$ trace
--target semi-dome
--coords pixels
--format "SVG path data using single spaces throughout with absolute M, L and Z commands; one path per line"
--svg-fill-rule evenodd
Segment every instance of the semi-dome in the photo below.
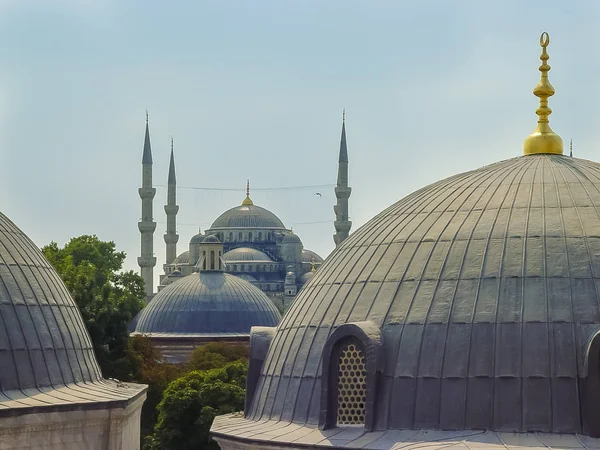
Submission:
M 169 285 L 160 291 L 140 314 L 136 325 L 135 332 L 147 334 L 212 335 L 248 335 L 252 326 L 277 326 L 281 317 L 275 306 L 261 290 L 241 278 L 221 272 L 201 272 L 189 275 Z
M 267 355 L 249 416 L 256 418 L 288 417 L 297 422 L 319 423 L 321 405 L 322 359 L 327 336 L 343 323 L 370 322 L 382 330 L 382 377 L 378 387 L 374 428 L 482 429 L 521 431 L 582 432 L 582 382 L 588 374 L 587 346 L 600 328 L 600 164 L 559 155 L 536 154 L 507 160 L 437 182 L 404 198 L 368 222 L 338 247 L 302 291 L 276 331 Z
M 190 257 L 189 256 L 189 251 L 185 251 L 182 253 L 173 260 L 172 264 L 176 265 L 183 264 L 189 264 Z
M 223 229 L 254 228 L 285 229 L 284 225 L 281 221 L 275 214 L 268 210 L 259 206 L 252 204 L 244 204 L 230 209 L 219 216 L 212 225 L 211 229 Z
M 223 255 L 223 260 L 227 262 L 273 262 L 270 257 L 263 252 L 257 249 L 244 247 L 241 247 L 233 249 Z
M 116 384 L 103 379 L 93 349 L 91 340 L 78 308 L 60 277 L 35 244 L 13 223 L 0 212 L 0 316 L 2 320 L 0 328 L 0 417 L 24 414 L 38 408 L 35 412 L 62 411 L 93 409 L 108 409 L 119 406 L 107 406 L 109 402 L 123 402 L 127 404 L 131 398 L 142 395 L 145 390 L 144 386 L 132 385 L 118 389 Z
M 190 244 L 199 244 L 203 242 L 206 237 L 206 235 L 205 235 L 200 232 L 199 233 L 193 236 L 190 240 Z
M 204 244 L 216 244 L 220 243 L 220 240 L 214 235 L 209 235 L 205 237 L 202 242 Z
M 317 263 L 322 263 L 324 259 L 315 252 L 311 250 L 304 248 L 302 251 L 301 259 L 302 257 L 302 262 L 307 263 L 312 263 L 314 257 L 314 262 Z

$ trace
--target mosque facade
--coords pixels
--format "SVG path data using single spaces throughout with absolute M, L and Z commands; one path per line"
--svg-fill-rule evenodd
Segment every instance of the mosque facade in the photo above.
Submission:
M 212 224 L 210 228 L 191 237 L 187 249 L 181 253 L 177 253 L 178 234 L 176 228 L 176 216 L 179 210 L 176 195 L 177 188 L 173 144 L 171 150 L 167 189 L 167 203 L 164 208 L 167 220 L 166 232 L 164 236 L 166 247 L 166 260 L 163 266 L 164 273 L 160 277 L 159 292 L 173 282 L 199 271 L 200 253 L 201 244 L 210 236 L 216 237 L 223 244 L 222 264 L 223 272 L 243 279 L 263 291 L 281 309 L 287 309 L 300 289 L 314 274 L 324 260 L 318 254 L 304 247 L 302 240 L 271 211 L 254 203 L 250 196 L 249 181 L 246 187 L 246 195 L 240 205 L 232 207 L 220 215 Z M 146 292 L 149 299 L 153 297 L 153 269 L 157 262 L 153 252 L 153 237 L 156 227 L 153 215 L 153 199 L 156 191 L 152 183 L 152 155 L 149 128 L 147 119 L 142 162 L 142 186 L 139 190 L 142 206 L 142 218 L 138 225 L 141 237 L 141 253 L 138 261 L 146 286 Z M 335 230 L 334 240 L 337 246 L 347 237 L 351 226 L 348 215 L 348 202 L 351 192 L 348 182 L 348 158 L 344 117 L 339 151 L 338 176 L 335 192 L 338 203 L 334 206 L 335 218 L 334 226 Z
M 462 449 L 553 448 L 600 449 L 600 331 L 600 164 L 563 155 L 563 141 L 550 129 L 548 99 L 555 92 L 548 78 L 548 34 L 542 33 L 541 78 L 533 93 L 540 99 L 537 129 L 524 141 L 523 155 L 444 179 L 410 194 L 374 217 L 339 245 L 305 286 L 277 328 L 253 328 L 250 339 L 250 361 L 244 413 L 216 417 L 210 431 L 223 450 L 327 448 L 340 449 L 458 448 Z

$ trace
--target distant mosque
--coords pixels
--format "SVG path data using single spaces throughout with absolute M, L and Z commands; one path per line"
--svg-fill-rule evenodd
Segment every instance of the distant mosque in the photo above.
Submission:
M 280 308 L 287 309 L 300 289 L 313 275 L 324 259 L 313 251 L 305 248 L 299 236 L 290 229 L 271 211 L 255 204 L 251 198 L 249 181 L 246 186 L 246 195 L 241 204 L 229 209 L 220 215 L 204 233 L 199 232 L 190 239 L 188 249 L 177 255 L 177 245 L 179 238 L 176 228 L 176 216 L 179 210 L 176 200 L 176 184 L 175 163 L 172 142 L 167 187 L 167 203 L 164 207 L 167 219 L 164 238 L 166 246 L 166 260 L 163 266 L 164 272 L 160 277 L 159 291 L 174 282 L 193 273 L 208 269 L 203 264 L 214 264 L 224 272 L 243 279 L 261 290 Z M 147 297 L 151 299 L 154 295 L 154 268 L 157 262 L 153 250 L 153 243 L 156 226 L 153 215 L 153 200 L 156 193 L 152 179 L 152 155 L 147 115 L 142 162 L 142 187 L 138 190 L 142 203 L 142 217 L 138 225 L 141 236 L 141 254 L 138 261 L 145 284 Z M 348 202 L 351 192 L 348 182 L 348 158 L 344 118 L 342 125 L 338 167 L 338 176 L 335 191 L 337 202 L 335 206 L 334 239 L 337 247 L 348 237 L 351 226 L 348 216 Z M 202 243 L 210 236 L 214 236 L 223 246 L 222 252 L 214 256 L 218 261 L 201 256 Z

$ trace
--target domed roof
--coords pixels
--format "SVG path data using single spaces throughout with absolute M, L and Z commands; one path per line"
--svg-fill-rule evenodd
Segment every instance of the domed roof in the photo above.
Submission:
M 270 257 L 258 249 L 243 247 L 233 249 L 223 255 L 223 260 L 227 262 L 273 262 Z
M 60 277 L 35 244 L 13 223 L 0 212 L 0 416 L 26 414 L 34 408 L 50 408 L 54 411 L 91 408 L 97 409 L 100 402 L 126 402 L 145 391 L 145 386 L 130 384 L 119 389 L 114 382 L 103 380 L 93 349 L 91 340 L 78 308 Z M 100 409 L 109 408 L 106 403 Z
M 206 237 L 206 235 L 205 235 L 200 232 L 199 233 L 193 236 L 190 241 L 190 244 L 198 244 L 203 242 Z
M 207 244 L 216 244 L 220 243 L 220 240 L 214 235 L 209 235 L 207 236 L 206 236 L 202 242 L 202 243 Z
M 301 244 L 301 240 L 300 239 L 296 234 L 292 233 L 289 233 L 285 235 L 282 241 L 282 243 L 288 244 L 292 244 L 299 243 Z
M 302 257 L 302 262 L 307 263 L 312 263 L 314 257 L 314 262 L 319 263 L 323 262 L 323 258 L 319 256 L 316 252 L 304 248 L 302 251 L 301 259 Z
M 93 350 L 91 341 L 78 308 L 60 277 L 33 242 L 4 215 L 0 212 L 0 316 L 3 320 L 0 329 L 0 391 L 7 391 L 56 386 L 74 383 L 99 381 L 102 377 Z
M 277 309 L 265 294 L 259 289 L 241 278 L 221 272 L 201 272 L 186 276 L 162 289 L 140 313 L 135 331 L 141 333 L 166 333 L 199 335 L 216 334 L 220 335 L 235 334 L 249 334 L 251 326 L 276 326 L 281 318 Z
M 307 282 L 311 280 L 316 272 L 310 271 L 309 271 L 300 276 L 299 280 L 302 285 L 306 284 Z
M 242 228 L 262 228 L 285 229 L 284 225 L 276 215 L 264 208 L 253 204 L 244 204 L 230 209 L 219 216 L 212 225 L 211 229 L 226 229 L 231 228 L 235 229 Z
M 582 432 L 582 399 L 579 395 L 588 365 L 586 350 L 591 339 L 600 329 L 600 164 L 559 155 L 537 154 L 507 160 L 437 182 L 402 199 L 368 222 L 340 245 L 300 293 L 273 336 L 249 413 L 254 420 L 287 417 L 298 423 L 318 423 L 321 406 L 321 361 L 327 336 L 341 324 L 367 321 L 382 330 L 381 375 L 374 405 L 375 429 L 486 429 L 508 431 Z
M 174 265 L 181 264 L 189 264 L 189 251 L 185 251 L 175 258 L 175 259 L 172 264 L 176 264 Z

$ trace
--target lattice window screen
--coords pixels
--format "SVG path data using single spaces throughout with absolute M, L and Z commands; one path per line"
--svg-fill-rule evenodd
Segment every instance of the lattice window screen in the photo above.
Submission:
M 338 397 L 337 420 L 337 425 L 363 425 L 365 420 L 366 384 L 366 371 L 365 356 L 357 344 L 351 342 L 344 345 L 341 349 L 338 364 Z

